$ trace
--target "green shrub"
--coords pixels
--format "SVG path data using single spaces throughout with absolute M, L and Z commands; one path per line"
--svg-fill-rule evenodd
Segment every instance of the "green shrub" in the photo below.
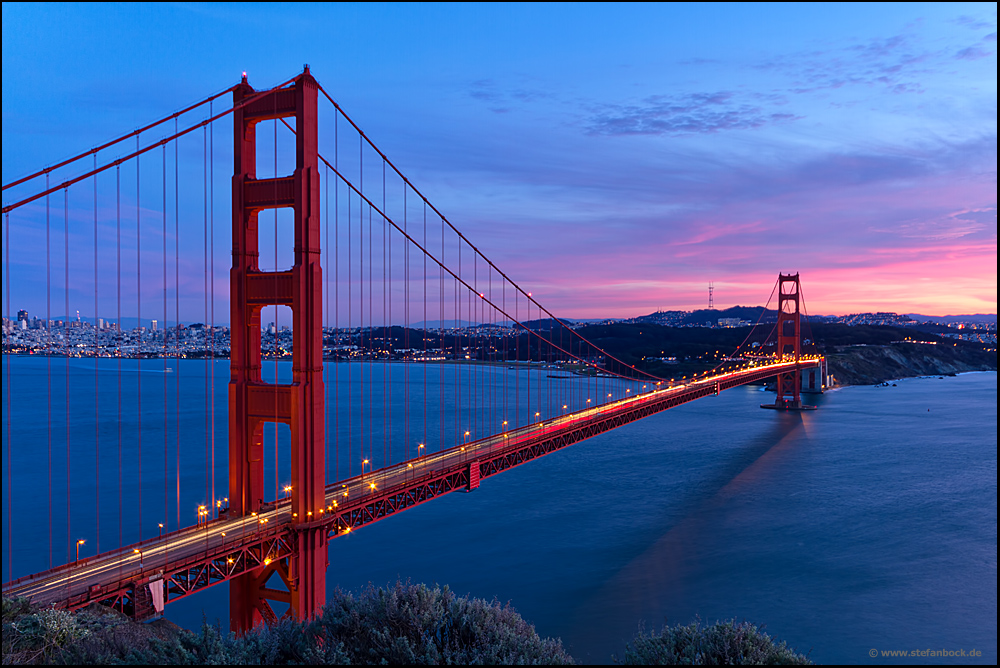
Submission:
M 3 599 L 2 610 L 2 641 L 3 663 L 48 663 L 89 633 L 89 628 L 80 624 L 76 614 L 61 610 L 33 608 L 26 599 Z
M 751 623 L 729 620 L 703 627 L 697 622 L 687 625 L 665 626 L 659 633 L 639 634 L 626 647 L 624 659 L 616 662 L 628 665 L 805 665 L 813 663 L 807 657 L 788 648 L 785 642 L 777 643 L 760 628 Z
M 399 583 L 389 589 L 370 586 L 358 595 L 336 590 L 318 618 L 303 623 L 286 619 L 272 626 L 260 626 L 240 637 L 204 623 L 197 634 L 166 623 L 136 624 L 116 612 L 96 607 L 75 613 L 34 609 L 23 600 L 3 600 L 3 663 L 128 664 L 218 665 L 445 664 L 573 664 L 558 640 L 544 639 L 508 605 L 456 596 L 447 588 Z
M 561 641 L 540 638 L 533 627 L 508 605 L 456 596 L 447 586 L 431 588 L 397 582 L 394 587 L 384 589 L 370 586 L 358 596 L 336 590 L 315 625 L 317 636 L 341 645 L 350 663 L 365 664 L 386 662 L 392 664 L 573 664 L 573 659 L 562 648 Z

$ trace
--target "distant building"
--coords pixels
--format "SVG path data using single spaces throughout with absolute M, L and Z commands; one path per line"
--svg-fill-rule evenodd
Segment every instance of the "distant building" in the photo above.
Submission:
M 155 333 L 158 329 L 158 322 L 156 319 L 152 319 L 154 320 L 151 320 L 151 331 Z
M 17 317 L 18 322 L 27 322 L 29 319 L 29 315 L 27 310 L 18 310 Z

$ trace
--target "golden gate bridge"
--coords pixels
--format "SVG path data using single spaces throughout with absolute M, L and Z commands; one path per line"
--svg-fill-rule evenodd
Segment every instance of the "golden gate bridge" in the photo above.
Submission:
M 331 539 L 457 490 L 471 492 L 491 476 L 655 413 L 741 385 L 777 377 L 774 409 L 802 410 L 803 372 L 822 374 L 824 360 L 803 350 L 803 304 L 799 274 L 778 274 L 775 322 L 759 325 L 716 369 L 680 379 L 660 377 L 611 355 L 554 315 L 491 261 L 397 168 L 305 67 L 304 72 L 266 91 L 252 89 L 245 75 L 238 84 L 105 144 L 4 185 L 4 297 L 6 573 L 14 578 L 14 479 L 44 475 L 40 470 L 14 470 L 10 354 L 25 351 L 45 356 L 49 568 L 4 582 L 3 593 L 68 610 L 100 602 L 141 621 L 168 604 L 222 582 L 229 582 L 231 626 L 238 631 L 278 619 L 273 602 L 300 619 L 314 615 L 323 604 Z M 181 309 L 201 311 L 200 350 L 205 358 L 205 485 L 193 526 L 182 520 L 182 429 L 179 384 L 168 380 L 169 361 L 190 356 Z M 232 257 L 228 331 L 215 325 L 215 126 L 232 131 L 231 160 Z M 211 398 L 216 355 L 229 357 L 227 490 L 216 489 L 215 403 Z M 117 482 L 118 541 L 113 549 L 100 551 L 101 489 Z M 69 359 L 92 357 L 92 397 L 78 398 L 71 389 Z M 14 320 L 12 286 L 18 299 L 45 301 L 46 317 L 28 337 L 26 319 Z M 130 356 L 163 359 L 162 387 L 152 389 L 139 364 L 122 367 Z M 202 221 L 203 271 L 191 271 L 189 227 Z M 74 428 L 71 403 L 93 408 L 93 435 Z M 97 554 L 81 557 L 73 522 L 95 532 Z M 158 468 L 164 489 L 143 493 L 143 455 Z M 69 321 L 70 307 L 85 300 L 94 308 L 93 324 Z M 38 259 L 44 237 L 45 263 L 20 263 L 11 278 L 11 230 L 17 254 Z M 136 459 L 139 491 L 126 499 L 121 478 Z M 93 468 L 71 465 L 72 451 L 92 451 Z M 428 366 L 438 364 L 438 397 L 428 386 Z M 104 326 L 101 301 L 114 304 L 116 320 Z M 52 471 L 65 466 L 65 490 L 56 490 Z M 73 475 L 95 489 L 82 502 Z M 53 294 L 63 297 L 63 319 L 53 318 Z M 56 500 L 66 501 L 65 518 L 53 517 Z M 290 330 L 291 346 L 280 336 L 282 316 Z M 66 561 L 58 566 L 54 554 L 63 541 Z M 216 101 L 229 94 L 233 103 L 216 112 Z M 53 525 L 65 523 L 65 539 L 54 537 Z M 278 364 L 291 357 L 290 378 Z M 146 330 L 142 314 L 160 321 Z M 156 536 L 143 537 L 147 524 L 157 527 Z

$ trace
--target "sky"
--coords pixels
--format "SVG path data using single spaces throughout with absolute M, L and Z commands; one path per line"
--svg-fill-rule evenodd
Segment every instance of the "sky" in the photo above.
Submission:
M 259 90 L 301 73 L 303 64 L 436 206 L 503 270 L 558 315 L 571 318 L 630 317 L 662 309 L 703 309 L 713 282 L 716 308 L 764 303 L 778 272 L 800 272 L 810 314 L 891 311 L 932 315 L 997 312 L 997 109 L 996 4 L 650 4 L 514 5 L 2 4 L 2 129 L 3 183 L 147 123 L 237 82 L 243 71 Z M 220 296 L 227 295 L 228 237 L 216 243 Z M 185 248 L 194 262 L 201 246 Z

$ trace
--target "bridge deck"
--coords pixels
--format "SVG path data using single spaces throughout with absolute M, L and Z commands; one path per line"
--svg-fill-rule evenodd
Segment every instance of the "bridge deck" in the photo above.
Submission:
M 453 491 L 475 489 L 480 480 L 598 434 L 673 407 L 709 395 L 785 372 L 819 366 L 819 360 L 805 360 L 752 367 L 651 391 L 503 433 L 329 485 L 326 494 L 327 510 L 315 518 L 293 518 L 287 499 L 254 516 L 219 519 L 28 576 L 3 584 L 4 596 L 27 596 L 39 604 L 74 609 L 96 602 L 133 607 L 136 596 L 150 581 L 163 580 L 165 602 L 172 601 L 293 554 L 297 531 L 305 526 L 323 525 L 334 537 Z

